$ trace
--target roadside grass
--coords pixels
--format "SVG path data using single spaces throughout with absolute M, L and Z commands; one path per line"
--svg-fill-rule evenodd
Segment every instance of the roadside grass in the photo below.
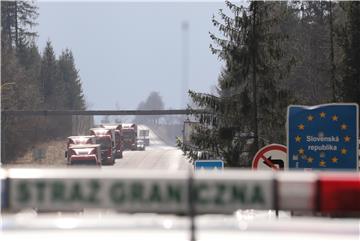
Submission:
M 44 166 L 42 167 L 50 166 L 48 167 L 57 166 L 65 166 L 66 164 L 65 156 L 66 144 L 65 140 L 52 140 L 54 141 L 49 141 L 45 143 L 39 144 L 35 146 L 30 149 L 21 157 L 12 162 L 11 165 L 32 166 Z

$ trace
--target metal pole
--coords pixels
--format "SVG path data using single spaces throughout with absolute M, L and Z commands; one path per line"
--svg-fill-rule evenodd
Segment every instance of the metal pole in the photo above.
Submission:
M 274 207 L 277 220 L 279 217 L 279 205 L 278 190 L 278 181 L 274 178 L 273 184 L 274 196 Z
M 188 191 L 189 214 L 190 222 L 190 241 L 196 241 L 196 221 L 195 219 L 196 215 L 194 195 L 195 190 L 194 183 L 193 174 L 191 169 L 189 169 Z
M 4 163 L 5 163 L 6 154 L 5 149 L 5 136 L 6 120 L 6 113 L 2 113 L 1 116 L 1 157 L 0 166 Z

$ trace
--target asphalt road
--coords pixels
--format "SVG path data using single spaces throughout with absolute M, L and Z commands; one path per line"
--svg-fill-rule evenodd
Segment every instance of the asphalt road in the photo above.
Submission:
M 150 146 L 146 147 L 145 151 L 123 151 L 123 159 L 116 159 L 114 166 L 103 166 L 103 168 L 110 168 L 135 169 L 150 169 L 173 170 L 187 170 L 190 166 L 189 162 L 183 154 L 183 152 L 175 147 L 170 146 L 165 143 L 150 129 Z M 149 128 L 145 126 L 139 126 L 139 129 Z

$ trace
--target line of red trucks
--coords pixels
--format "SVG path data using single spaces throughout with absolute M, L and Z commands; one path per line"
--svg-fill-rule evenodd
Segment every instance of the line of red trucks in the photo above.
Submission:
M 67 139 L 67 150 L 65 151 L 65 155 L 68 165 L 93 165 L 97 166 L 106 165 L 114 165 L 115 159 L 123 157 L 123 150 L 137 150 L 136 140 L 137 141 L 137 124 L 103 124 L 96 128 L 90 128 L 88 136 L 69 136 Z

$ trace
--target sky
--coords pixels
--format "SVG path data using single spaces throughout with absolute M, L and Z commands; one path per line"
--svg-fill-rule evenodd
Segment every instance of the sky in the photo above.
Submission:
M 136 109 L 139 103 L 147 98 L 151 91 L 158 91 L 167 108 L 177 109 L 183 107 L 183 102 L 184 34 L 182 27 L 184 21 L 188 22 L 188 85 L 189 89 L 202 92 L 210 92 L 216 84 L 222 65 L 221 61 L 216 56 L 211 54 L 209 46 L 212 42 L 209 36 L 209 31 L 217 33 L 216 29 L 211 23 L 212 16 L 217 14 L 219 8 L 225 8 L 225 4 L 221 2 L 198 3 L 188 2 L 171 3 L 167 2 L 138 2 L 134 3 L 118 2 L 38 2 L 39 11 L 37 31 L 39 35 L 37 42 L 41 52 L 45 48 L 46 41 L 50 40 L 57 56 L 66 48 L 71 49 L 74 55 L 76 65 L 82 81 L 83 89 L 89 109 L 99 110 L 114 109 Z

